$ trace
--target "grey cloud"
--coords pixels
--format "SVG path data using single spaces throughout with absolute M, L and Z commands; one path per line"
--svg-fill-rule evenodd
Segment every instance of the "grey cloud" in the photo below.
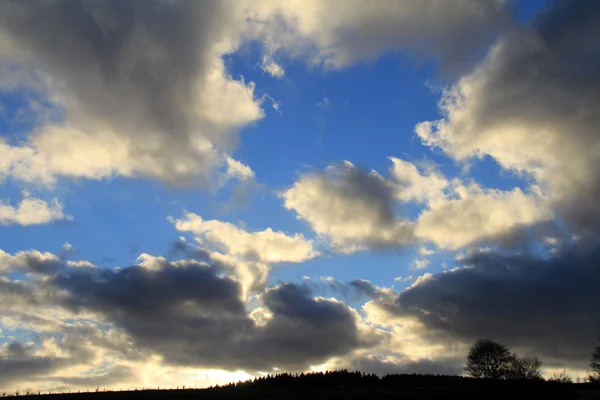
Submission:
M 118 366 L 111 369 L 107 372 L 99 374 L 92 374 L 88 376 L 66 377 L 58 378 L 59 381 L 68 387 L 75 386 L 90 388 L 96 387 L 101 388 L 119 383 L 127 383 L 132 381 L 136 374 L 129 367 L 123 366 Z
M 60 343 L 61 347 L 80 360 L 88 359 L 93 354 L 85 351 L 85 344 L 75 339 L 90 340 L 105 349 L 115 351 L 131 360 L 136 358 L 135 350 L 161 354 L 169 364 L 237 370 L 264 371 L 277 367 L 288 370 L 304 370 L 312 365 L 324 362 L 330 357 L 344 355 L 356 349 L 374 346 L 380 341 L 379 335 L 359 331 L 356 315 L 343 303 L 328 299 L 314 299 L 310 287 L 293 284 L 283 284 L 267 289 L 260 297 L 260 303 L 269 316 L 260 323 L 254 320 L 241 299 L 241 284 L 227 275 L 227 267 L 217 262 L 203 262 L 187 260 L 170 262 L 163 259 L 146 257 L 142 264 L 110 270 L 106 269 L 64 266 L 57 275 L 39 282 L 38 290 L 52 290 L 62 293 L 60 297 L 47 299 L 56 307 L 61 307 L 75 318 L 82 312 L 92 312 L 103 317 L 103 323 L 113 324 L 127 333 L 132 342 L 113 343 L 102 339 L 97 327 L 67 324 L 59 329 L 69 338 Z
M 219 1 L 110 1 L 35 0 L 30 2 L 7 1 L 0 4 L 0 30 L 3 40 L 0 49 L 13 66 L 33 71 L 39 69 L 46 75 L 23 82 L 48 93 L 51 101 L 65 110 L 66 124 L 80 130 L 99 146 L 104 146 L 117 159 L 121 151 L 126 152 L 125 164 L 107 166 L 125 174 L 139 173 L 177 184 L 188 184 L 209 175 L 215 156 L 210 150 L 199 148 L 197 139 L 206 139 L 208 143 L 226 151 L 230 150 L 236 141 L 234 130 L 262 116 L 259 104 L 243 96 L 242 100 L 229 98 L 233 102 L 227 116 L 211 114 L 210 101 L 222 101 L 207 93 L 215 90 L 207 76 L 220 65 L 220 53 L 215 47 L 218 42 L 228 38 L 230 28 L 234 29 L 233 17 Z M 107 129 L 126 140 L 126 148 L 116 151 L 111 147 L 117 140 L 101 141 Z M 46 137 L 44 152 L 59 151 L 51 145 L 51 137 Z M 95 175 L 94 171 L 82 170 L 82 176 Z M 59 165 L 57 173 L 71 173 Z M 224 83 L 230 79 L 221 74 Z M 63 152 L 55 154 L 74 156 Z M 200 100 L 205 94 L 209 99 Z
M 217 275 L 223 270 L 218 266 L 207 266 L 194 262 L 188 262 L 181 266 L 175 266 L 165 261 L 159 270 L 150 270 L 140 266 L 133 266 L 116 270 L 103 269 L 96 271 L 71 269 L 68 274 L 59 274 L 53 282 L 57 287 L 68 290 L 71 296 L 68 305 L 85 308 L 88 304 L 101 311 L 107 313 L 128 315 L 150 320 L 159 317 L 166 317 L 187 301 L 200 305 L 203 310 L 237 313 L 243 311 L 243 306 L 237 298 L 239 294 L 238 284 L 230 278 L 222 278 Z
M 25 376 L 33 378 L 53 372 L 67 365 L 66 359 L 54 357 L 40 357 L 32 354 L 31 349 L 19 342 L 14 341 L 4 346 L 5 348 L 0 347 L 0 387 L 7 387 L 10 383 L 21 379 Z
M 258 329 L 258 334 L 247 344 L 247 348 L 254 349 L 256 358 L 261 360 L 259 365 L 276 365 L 280 368 L 290 370 L 305 370 L 308 366 L 321 363 L 333 356 L 343 355 L 359 348 L 366 348 L 376 345 L 381 339 L 376 335 L 364 335 L 359 333 L 356 320 L 344 303 L 327 300 L 315 301 L 310 295 L 310 291 L 292 284 L 285 284 L 266 292 L 264 296 L 264 304 L 273 314 L 273 318 L 265 326 Z
M 332 165 L 324 171 L 305 174 L 290 188 L 282 194 L 287 209 L 294 210 L 300 218 L 306 220 L 317 233 L 329 236 L 335 251 L 350 252 L 366 247 L 374 249 L 394 248 L 410 242 L 414 239 L 412 224 L 399 218 L 396 214 L 393 185 L 374 171 L 365 171 L 348 162 L 337 165 Z
M 464 370 L 464 360 L 460 359 L 442 359 L 438 360 L 424 359 L 413 361 L 401 359 L 399 360 L 389 360 L 374 356 L 365 356 L 345 361 L 340 364 L 339 368 L 345 368 L 349 370 L 356 370 L 364 372 L 373 373 L 382 376 L 389 374 L 428 374 L 451 375 L 460 375 Z
M 394 305 L 385 308 L 400 316 L 416 318 L 424 324 L 423 336 L 434 342 L 454 343 L 469 343 L 480 338 L 490 338 L 527 353 L 538 355 L 551 365 L 567 365 L 578 368 L 586 368 L 590 352 L 600 332 L 600 316 L 596 306 L 600 301 L 600 293 L 596 283 L 600 281 L 600 271 L 597 267 L 600 255 L 599 249 L 584 254 L 578 249 L 572 248 L 559 255 L 549 258 L 541 258 L 531 255 L 505 255 L 492 251 L 475 253 L 460 262 L 466 265 L 472 266 L 434 275 L 400 294 Z
M 487 0 L 482 1 L 470 0 L 443 1 L 395 0 L 375 3 L 366 10 L 361 0 L 330 0 L 325 2 L 309 0 L 300 4 L 286 3 L 278 4 L 279 13 L 275 13 L 270 22 L 267 18 L 266 23 L 271 25 L 269 46 L 291 51 L 293 55 L 306 54 L 329 67 L 341 68 L 362 60 L 373 60 L 389 51 L 408 50 L 419 59 L 435 57 L 445 72 L 456 73 L 475 62 L 499 33 L 511 25 L 511 17 L 505 1 Z
M 443 119 L 418 125 L 417 132 L 426 144 L 442 147 L 450 155 L 459 160 L 489 155 L 498 161 L 503 168 L 523 172 L 535 179 L 562 219 L 580 234 L 587 231 L 598 232 L 600 224 L 597 200 L 600 196 L 600 176 L 597 172 L 600 167 L 598 132 L 600 117 L 600 71 L 597 67 L 600 57 L 597 38 L 600 34 L 600 4 L 592 0 L 571 1 L 562 0 L 549 3 L 549 7 L 534 18 L 530 25 L 506 33 L 481 64 L 445 93 L 440 103 Z
M 375 298 L 381 295 L 381 290 L 372 284 L 370 281 L 362 279 L 358 279 L 350 282 L 349 285 L 360 293 L 364 294 L 370 298 Z

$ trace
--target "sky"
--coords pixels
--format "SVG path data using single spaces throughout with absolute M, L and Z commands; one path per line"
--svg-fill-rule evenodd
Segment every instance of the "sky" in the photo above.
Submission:
M 600 116 L 600 3 L 592 0 L 546 1 L 474 0 L 388 0 L 371 3 L 355 0 L 277 0 L 9 1 L 0 2 L 0 391 L 207 386 L 279 371 L 314 371 L 343 368 L 379 373 L 429 373 L 462 374 L 468 346 L 481 337 L 498 341 L 520 354 L 540 356 L 547 372 L 564 369 L 574 376 L 587 376 L 590 354 L 600 333 L 599 282 Z

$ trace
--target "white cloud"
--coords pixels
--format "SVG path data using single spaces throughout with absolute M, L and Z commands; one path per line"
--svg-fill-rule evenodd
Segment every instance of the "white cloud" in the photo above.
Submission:
M 86 260 L 83 260 L 71 261 L 70 260 L 66 262 L 67 266 L 72 267 L 92 268 L 96 268 L 97 266 L 94 264 Z
M 466 183 L 458 179 L 449 181 L 437 171 L 431 170 L 422 174 L 412 163 L 392 158 L 393 165 L 389 172 L 393 179 L 387 180 L 374 171 L 366 173 L 357 169 L 349 162 L 327 168 L 325 172 L 305 174 L 290 188 L 282 194 L 285 207 L 295 211 L 299 218 L 307 221 L 316 233 L 328 239 L 336 251 L 347 253 L 368 248 L 392 247 L 421 242 L 421 255 L 427 255 L 433 252 L 425 247 L 427 241 L 442 249 L 455 249 L 484 240 L 499 240 L 508 245 L 522 237 L 522 228 L 552 220 L 552 214 L 545 198 L 536 187 L 531 187 L 527 193 L 518 188 L 508 191 L 484 188 L 473 182 Z M 418 202 L 424 206 L 414 222 L 402 217 L 401 205 L 410 202 Z
M 270 228 L 257 232 L 248 232 L 230 223 L 216 220 L 205 220 L 193 213 L 188 212 L 180 219 L 174 221 L 176 229 L 182 232 L 192 232 L 201 243 L 215 245 L 222 248 L 226 253 L 244 258 L 255 259 L 268 263 L 277 262 L 301 262 L 316 257 L 319 253 L 314 248 L 312 240 L 307 240 L 301 233 L 291 236 L 279 231 L 274 231 Z
M 347 161 L 339 165 L 328 167 L 324 173 L 311 173 L 303 175 L 293 186 L 281 194 L 286 208 L 295 211 L 300 219 L 306 220 L 317 233 L 328 238 L 335 250 L 342 252 L 352 252 L 368 247 L 396 246 L 410 242 L 412 238 L 412 228 L 410 223 L 396 218 L 393 208 L 393 190 L 389 182 L 374 171 L 369 173 L 363 172 Z
M 26 86 L 42 93 L 53 106 L 65 115 L 61 120 L 44 118 L 26 141 L 16 146 L 1 145 L 1 154 L 0 177 L 9 175 L 21 180 L 51 183 L 60 175 L 98 179 L 114 176 L 145 176 L 176 184 L 210 183 L 211 175 L 225 163 L 223 156 L 231 151 L 237 141 L 237 130 L 260 119 L 264 116 L 259 99 L 254 97 L 254 83 L 232 78 L 227 72 L 221 56 L 236 49 L 239 45 L 240 33 L 237 22 L 238 15 L 222 3 L 162 3 L 147 1 L 141 8 L 128 3 L 114 8 L 99 4 L 59 6 L 52 2 L 36 8 L 24 3 L 2 6 L 0 55 L 27 73 L 16 74 L 17 82 L 3 81 L 5 91 Z M 113 43 L 98 54 L 87 50 L 101 46 L 97 37 L 67 21 L 74 16 L 88 19 L 94 28 L 111 36 Z M 46 38 L 52 38 L 52 49 L 39 44 Z M 36 27 L 24 32 L 20 26 Z
M 279 49 L 285 49 L 293 55 L 308 55 L 315 62 L 323 62 L 328 66 L 340 68 L 365 59 L 373 59 L 386 52 L 401 49 L 411 49 L 418 55 L 431 55 L 438 56 L 453 65 L 464 63 L 468 59 L 467 53 L 475 47 L 487 44 L 508 20 L 503 0 L 482 1 L 462 0 L 447 2 L 408 0 L 377 2 L 365 8 L 361 0 L 296 0 L 284 1 L 268 0 L 257 2 L 249 0 L 245 7 L 252 23 L 250 29 L 263 35 L 266 39 L 267 47 L 271 53 Z
M 397 190 L 396 195 L 398 199 L 407 202 L 416 202 L 425 203 L 437 199 L 443 195 L 443 191 L 449 184 L 448 180 L 439 172 L 434 170 L 431 166 L 426 167 L 422 174 L 415 164 L 393 157 L 389 157 L 393 164 L 390 172 L 397 185 Z
M 426 259 L 418 258 L 411 262 L 410 268 L 413 269 L 419 270 L 426 269 L 430 264 L 430 260 Z
M 240 181 L 251 182 L 253 181 L 255 176 L 254 172 L 248 165 L 244 164 L 239 161 L 232 158 L 228 156 L 224 156 L 227 164 L 227 170 L 226 174 L 229 179 L 234 178 L 240 180 Z
M 454 85 L 444 91 L 439 103 L 442 119 L 419 123 L 415 129 L 424 144 L 441 149 L 456 160 L 462 161 L 490 156 L 503 168 L 520 174 L 535 181 L 567 223 L 576 229 L 598 229 L 600 218 L 597 201 L 600 185 L 597 173 L 600 167 L 600 157 L 598 135 L 598 106 L 600 102 L 597 69 L 593 67 L 596 48 L 589 38 L 599 35 L 596 7 L 588 7 L 576 2 L 565 2 L 564 8 L 557 7 L 542 18 L 545 22 L 522 28 L 506 36 L 492 48 L 484 61 L 470 73 L 464 76 Z M 557 24 L 553 18 L 564 18 L 565 23 Z M 572 70 L 577 65 L 577 74 Z
M 316 104 L 318 108 L 322 108 L 325 109 L 329 107 L 330 103 L 331 103 L 329 99 L 325 97 L 326 98 L 324 98 Z
M 262 66 L 261 65 L 262 70 L 270 75 L 275 78 L 282 78 L 285 74 L 285 72 L 282 66 L 270 58 L 271 57 L 264 56 Z
M 535 193 L 527 194 L 517 187 L 511 191 L 504 191 L 492 189 L 484 189 L 474 183 L 467 185 L 458 182 L 450 195 L 431 202 L 428 208 L 421 213 L 416 222 L 415 233 L 420 239 L 433 242 L 440 248 L 456 249 L 483 239 L 504 239 L 509 240 L 515 233 L 515 229 L 551 219 L 551 213 L 541 196 Z
M 271 58 L 279 49 L 293 56 L 309 56 L 330 66 L 340 67 L 396 49 L 424 49 L 426 54 L 465 59 L 464 52 L 490 39 L 506 16 L 502 1 L 457 0 L 452 2 L 424 2 L 417 0 L 380 2 L 366 9 L 360 0 L 248 1 L 194 2 L 145 2 L 142 8 L 126 3 L 114 8 L 101 4 L 58 6 L 52 1 L 37 8 L 26 2 L 3 5 L 0 10 L 2 39 L 0 53 L 8 62 L 0 74 L 0 89 L 9 91 L 27 87 L 40 92 L 51 105 L 49 110 L 30 104 L 38 127 L 25 141 L 14 146 L 0 142 L 0 180 L 8 177 L 52 185 L 58 176 L 82 177 L 92 179 L 144 176 L 179 185 L 210 184 L 215 171 L 230 164 L 227 158 L 237 143 L 238 130 L 265 117 L 259 100 L 255 96 L 253 83 L 231 77 L 226 70 L 222 56 L 233 52 L 250 39 L 264 43 L 263 69 L 275 77 L 284 76 L 283 68 Z M 73 18 L 88 19 L 94 28 L 85 29 L 69 22 Z M 110 47 L 89 32 L 102 32 L 111 37 Z M 43 45 L 48 37 L 54 44 L 50 47 Z
M 54 272 L 54 269 L 58 267 L 59 258 L 53 254 L 48 252 L 40 252 L 36 250 L 22 251 L 18 252 L 13 255 L 0 250 L 0 273 L 9 273 L 15 271 L 26 272 L 24 273 L 33 272 L 41 273 L 48 272 Z
M 434 250 L 430 249 L 425 246 L 421 246 L 418 251 L 420 255 L 424 256 L 428 256 L 434 254 L 435 252 Z
M 0 199 L 0 225 L 10 225 L 14 224 L 26 226 L 32 225 L 45 224 L 58 220 L 71 219 L 71 217 L 63 213 L 62 207 L 56 198 L 48 202 L 32 196 L 24 190 L 22 199 L 16 206 L 12 206 L 8 201 Z

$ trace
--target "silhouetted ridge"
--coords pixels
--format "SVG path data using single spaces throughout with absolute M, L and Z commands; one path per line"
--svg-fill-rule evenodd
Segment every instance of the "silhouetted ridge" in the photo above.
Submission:
M 473 381 L 473 379 L 460 376 L 424 374 L 390 374 L 380 377 L 375 374 L 356 371 L 352 372 L 344 369 L 339 371 L 314 372 L 295 374 L 286 373 L 272 374 L 244 381 L 213 387 L 214 388 L 281 388 L 329 388 L 375 386 L 405 386 L 440 385 L 446 386 L 453 385 L 463 385 L 465 381 Z

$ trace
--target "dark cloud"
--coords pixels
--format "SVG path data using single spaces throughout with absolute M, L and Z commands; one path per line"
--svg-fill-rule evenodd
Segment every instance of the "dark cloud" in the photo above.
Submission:
M 161 354 L 167 363 L 192 366 L 254 371 L 265 371 L 277 367 L 282 369 L 299 371 L 324 361 L 333 356 L 341 356 L 358 349 L 376 345 L 381 340 L 377 334 L 359 330 L 357 316 L 344 303 L 329 299 L 316 298 L 308 285 L 284 284 L 267 289 L 258 298 L 265 317 L 256 319 L 250 313 L 242 299 L 241 285 L 228 274 L 231 270 L 224 264 L 207 259 L 204 253 L 205 261 L 185 260 L 171 262 L 161 258 L 144 257 L 141 264 L 123 268 L 107 269 L 88 267 L 69 267 L 64 265 L 57 275 L 47 277 L 37 283 L 38 291 L 53 291 L 62 295 L 45 298 L 51 305 L 71 312 L 74 319 L 82 312 L 93 312 L 106 322 L 124 330 L 131 337 L 132 343 L 103 340 L 98 327 L 89 325 L 66 325 L 59 328 L 68 338 L 59 345 L 77 359 L 84 360 L 93 356 L 77 338 L 88 339 L 107 351 L 114 351 L 130 359 L 136 359 L 134 349 Z M 22 317 L 31 323 L 41 324 L 46 321 L 30 321 L 26 312 Z M 11 290 L 22 289 L 23 284 L 15 282 Z
M 29 347 L 19 342 L 14 341 L 0 347 L 0 386 L 7 387 L 11 382 L 22 379 L 23 377 L 34 378 L 51 373 L 67 365 L 66 359 L 54 357 L 43 357 L 35 356 Z
M 387 374 L 428 374 L 451 375 L 459 375 L 463 373 L 464 369 L 464 360 L 460 359 L 444 359 L 438 360 L 422 359 L 417 361 L 403 360 L 394 361 L 373 356 L 366 356 L 342 362 L 338 367 L 350 370 L 354 370 L 376 374 L 383 377 Z
M 302 370 L 309 366 L 321 363 L 333 356 L 346 354 L 358 348 L 374 346 L 381 339 L 376 335 L 364 335 L 359 333 L 355 317 L 344 303 L 326 299 L 316 300 L 311 297 L 311 293 L 307 288 L 291 284 L 285 284 L 269 290 L 263 296 L 263 303 L 273 314 L 272 319 L 264 326 L 258 329 L 257 334 L 246 346 L 255 350 L 255 357 L 262 359 L 261 363 L 265 365 L 274 364 L 283 369 Z
M 550 364 L 585 368 L 589 360 L 589 354 L 600 332 L 600 314 L 597 309 L 600 299 L 600 291 L 596 285 L 600 280 L 600 249 L 584 254 L 574 249 L 550 258 L 542 258 L 531 255 L 504 255 L 493 251 L 477 253 L 460 262 L 472 266 L 434 275 L 400 294 L 394 306 L 386 308 L 402 316 L 416 318 L 424 324 L 423 335 L 431 341 L 469 343 L 481 338 L 489 338 L 527 353 L 537 355 Z
M 353 287 L 359 294 L 363 294 L 370 298 L 377 298 L 383 294 L 380 288 L 373 285 L 370 281 L 362 279 L 357 279 L 350 282 L 349 286 Z
M 180 317 L 179 313 L 223 312 L 236 314 L 245 310 L 239 298 L 239 284 L 230 278 L 218 276 L 222 269 L 218 264 L 207 266 L 194 261 L 184 261 L 177 265 L 161 260 L 157 260 L 157 270 L 138 265 L 119 269 L 71 269 L 66 273 L 59 274 L 53 279 L 53 284 L 62 289 L 68 290 L 71 296 L 66 304 L 75 308 L 89 306 L 110 315 L 136 316 L 149 321 L 158 318 L 165 318 L 170 315 Z M 181 307 L 190 304 L 191 309 L 183 311 Z
M 129 367 L 123 366 L 117 366 L 104 373 L 98 374 L 91 374 L 87 376 L 67 377 L 58 378 L 58 380 L 68 387 L 79 386 L 89 388 L 96 387 L 101 388 L 120 383 L 128 383 L 135 379 L 135 373 Z

